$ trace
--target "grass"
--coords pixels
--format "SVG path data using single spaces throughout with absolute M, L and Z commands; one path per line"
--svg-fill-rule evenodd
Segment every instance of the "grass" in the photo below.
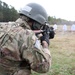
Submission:
M 44 74 L 33 73 L 32 75 L 75 75 L 75 31 L 74 33 L 68 32 L 65 33 L 61 32 L 59 33 L 58 31 L 55 36 L 56 37 L 49 42 L 51 42 L 50 45 L 50 50 L 52 57 L 52 65 L 50 71 L 48 73 Z

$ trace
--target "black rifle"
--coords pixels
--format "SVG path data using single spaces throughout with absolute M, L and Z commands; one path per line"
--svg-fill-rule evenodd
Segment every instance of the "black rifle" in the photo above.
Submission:
M 43 35 L 46 34 L 49 36 L 49 39 L 53 39 L 55 34 L 54 29 L 53 27 L 50 27 L 46 25 L 41 29 L 43 30 L 34 30 L 34 33 L 38 34 L 42 33 Z

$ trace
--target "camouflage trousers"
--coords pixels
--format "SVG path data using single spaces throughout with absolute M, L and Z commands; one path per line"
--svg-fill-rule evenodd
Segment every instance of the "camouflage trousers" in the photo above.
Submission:
M 31 70 L 26 69 L 22 69 L 14 72 L 13 74 L 13 72 L 9 72 L 3 71 L 1 70 L 2 68 L 0 70 L 1 71 L 3 72 L 0 72 L 0 75 L 31 75 Z
M 27 63 L 23 63 L 27 66 L 22 65 L 25 67 L 21 67 L 19 62 L 15 62 L 8 60 L 4 58 L 2 58 L 4 59 L 0 58 L 0 75 L 30 75 L 31 73 L 31 69 L 27 68 L 29 66 L 25 64 Z

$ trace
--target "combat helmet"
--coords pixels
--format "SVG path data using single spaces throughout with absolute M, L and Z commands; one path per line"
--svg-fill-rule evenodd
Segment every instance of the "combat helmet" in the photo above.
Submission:
M 23 8 L 19 11 L 20 16 L 22 14 L 34 20 L 42 25 L 44 25 L 48 20 L 48 16 L 46 10 L 40 5 L 36 3 L 30 3 L 28 4 Z

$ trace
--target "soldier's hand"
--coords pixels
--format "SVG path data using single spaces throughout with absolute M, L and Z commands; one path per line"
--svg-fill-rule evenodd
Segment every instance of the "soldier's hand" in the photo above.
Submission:
M 37 36 L 39 39 L 43 36 L 42 33 L 38 34 Z

